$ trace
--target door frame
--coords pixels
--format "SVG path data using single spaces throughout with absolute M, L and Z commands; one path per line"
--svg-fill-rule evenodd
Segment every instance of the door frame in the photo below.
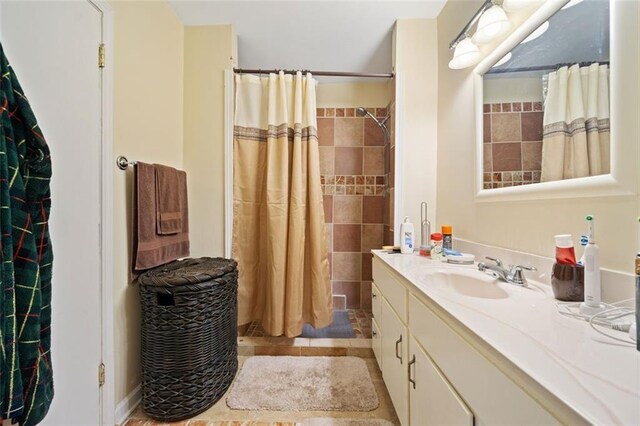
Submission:
M 224 224 L 224 256 L 231 259 L 232 253 L 233 221 L 233 164 L 234 144 L 233 140 L 234 118 L 234 73 L 232 69 L 226 69 L 224 72 L 224 177 L 224 209 L 225 213 Z
M 100 326 L 101 344 L 101 361 L 105 366 L 105 381 L 99 392 L 100 397 L 99 406 L 99 421 L 101 425 L 115 425 L 115 376 L 114 353 L 114 308 L 113 285 L 113 170 L 115 166 L 112 147 L 113 143 L 113 52 L 114 48 L 113 11 L 107 0 L 85 0 L 91 5 L 100 11 L 102 15 L 102 42 L 105 46 L 105 67 L 101 68 L 102 94 L 101 104 L 102 112 L 102 134 L 100 158 L 101 176 L 100 188 L 101 206 L 100 212 L 101 218 L 100 230 L 101 248 L 100 258 L 101 266 L 101 292 L 100 296 L 101 304 L 101 322 Z M 96 369 L 96 380 L 99 373 Z

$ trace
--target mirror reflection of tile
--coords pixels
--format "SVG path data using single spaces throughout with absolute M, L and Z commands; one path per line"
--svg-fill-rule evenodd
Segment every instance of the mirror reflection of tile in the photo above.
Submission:
M 512 102 L 506 103 L 483 104 L 483 165 L 483 189 L 489 189 L 531 184 L 540 182 L 542 139 L 543 104 L 539 102 Z

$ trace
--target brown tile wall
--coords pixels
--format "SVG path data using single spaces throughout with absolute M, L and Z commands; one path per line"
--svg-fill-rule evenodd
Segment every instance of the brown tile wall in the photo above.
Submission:
M 331 269 L 331 279 L 333 294 L 346 296 L 346 308 L 371 310 L 371 249 L 381 247 L 383 243 L 386 203 L 387 170 L 385 165 L 387 148 L 383 132 L 371 118 L 356 117 L 355 108 L 317 108 L 321 180 L 323 187 L 325 219 Z M 386 108 L 366 107 L 380 119 L 386 117 Z
M 483 181 L 484 189 L 498 188 L 530 184 L 540 182 L 542 143 L 543 104 L 539 102 L 514 102 L 510 103 L 483 104 L 483 168 L 484 172 Z

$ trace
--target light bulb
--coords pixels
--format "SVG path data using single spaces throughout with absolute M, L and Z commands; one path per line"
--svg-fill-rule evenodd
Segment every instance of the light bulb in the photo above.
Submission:
M 476 32 L 472 38 L 473 42 L 477 44 L 485 44 L 493 41 L 505 34 L 511 29 L 512 25 L 503 9 L 499 5 L 494 5 L 483 13 L 479 19 Z
M 477 46 L 473 43 L 471 39 L 467 37 L 458 43 L 458 44 L 455 48 L 453 57 L 449 64 L 449 68 L 454 69 L 461 69 L 466 68 L 475 64 L 482 58 L 482 54 L 479 50 Z

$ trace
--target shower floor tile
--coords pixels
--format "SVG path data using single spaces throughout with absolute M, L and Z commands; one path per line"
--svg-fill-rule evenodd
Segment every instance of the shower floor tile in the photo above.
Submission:
M 372 335 L 371 322 L 373 315 L 371 312 L 361 309 L 353 309 L 348 310 L 349 318 L 353 328 L 356 338 L 367 339 L 371 339 Z M 249 326 L 244 335 L 246 337 L 261 337 L 268 336 L 265 332 L 260 321 L 261 320 L 254 320 Z

